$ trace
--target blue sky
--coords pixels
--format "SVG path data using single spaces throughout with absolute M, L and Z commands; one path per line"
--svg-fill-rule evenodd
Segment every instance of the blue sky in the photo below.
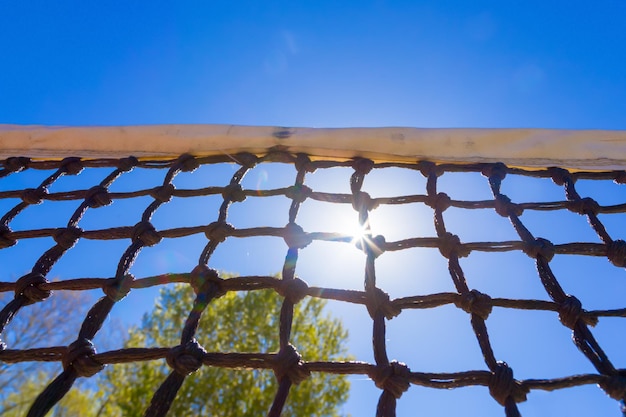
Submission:
M 0 3 L 2 66 L 0 74 L 0 121 L 8 123 L 85 124 L 222 123 L 309 126 L 542 127 L 623 129 L 626 117 L 620 106 L 626 93 L 625 54 L 626 35 L 622 24 L 626 9 L 622 1 L 584 2 L 459 2 L 349 2 L 132 2 L 4 2 Z
M 532 127 L 582 129 L 626 129 L 626 3 L 619 1 L 586 2 L 494 1 L 369 2 L 343 1 L 290 2 L 112 1 L 104 3 L 71 1 L 45 2 L 0 0 L 0 123 L 59 125 L 117 125 L 195 123 L 329 127 L 407 126 L 412 127 Z M 407 311 L 389 323 L 390 355 L 406 362 L 415 370 L 442 371 L 485 369 L 466 315 L 450 307 L 428 312 Z M 487 321 L 497 356 L 511 363 L 520 378 L 554 377 L 593 371 L 553 315 L 536 313 L 524 322 L 502 310 Z M 386 254 L 379 261 L 380 282 L 393 297 L 418 293 L 453 290 L 444 262 L 422 250 L 418 255 Z M 553 263 L 557 277 L 568 277 L 564 286 L 594 308 L 618 308 L 624 293 L 623 271 L 610 266 L 605 259 L 594 259 L 590 266 L 557 257 Z M 485 271 L 486 257 L 472 256 L 462 263 L 471 285 L 495 296 L 547 297 L 528 258 L 502 254 L 502 271 Z M 412 387 L 398 403 L 398 416 L 410 416 L 419 407 L 431 416 L 464 411 L 471 415 L 504 415 L 482 387 L 440 392 Z M 549 393 L 533 392 L 520 407 L 524 415 L 618 415 L 617 405 L 594 386 Z M 339 253 L 322 243 L 302 255 L 299 273 L 313 285 L 318 277 L 353 276 L 354 280 L 336 286 L 359 287 L 362 277 L 362 254 L 341 248 L 342 265 L 315 261 Z M 466 241 L 487 240 L 488 230 L 501 239 L 516 239 L 511 227 L 493 213 L 474 212 L 469 220 L 453 210 L 445 214 L 449 229 Z M 172 245 L 142 253 L 134 267 L 137 276 L 162 273 L 165 268 L 188 271 L 196 260 Z M 386 217 L 413 218 L 412 206 L 405 210 L 386 208 L 374 212 L 372 225 L 399 239 L 406 234 L 433 236 L 432 218 L 422 209 L 426 221 L 406 229 Z M 369 347 L 369 328 L 362 323 L 363 308 L 330 305 L 334 312 L 343 315 L 351 332 L 353 352 L 359 359 L 373 361 Z M 571 239 L 569 233 L 580 230 L 586 240 L 596 241 L 581 216 L 537 218 L 531 213 L 523 218 L 536 229 L 557 224 L 552 241 Z M 394 174 L 395 189 L 382 178 L 365 181 L 367 191 L 376 196 L 424 193 L 423 181 Z M 345 408 L 355 416 L 371 415 L 379 392 L 370 381 L 355 379 L 353 396 Z M 441 190 L 460 198 L 490 198 L 484 179 L 473 177 L 460 187 L 442 177 Z M 596 330 L 610 357 L 622 353 L 624 325 L 614 320 Z M 503 190 L 527 199 L 563 200 L 563 191 L 544 182 L 522 190 L 514 186 Z M 254 242 L 246 246 L 248 265 L 261 265 L 262 273 L 274 273 L 285 255 L 278 250 L 272 259 L 258 253 L 264 242 Z M 270 167 L 253 171 L 244 183 L 250 188 L 281 186 L 284 168 Z M 349 192 L 348 180 L 311 175 L 311 186 L 320 190 Z M 227 241 L 229 246 L 215 254 L 215 266 L 235 270 L 231 255 L 245 244 Z M 308 205 L 301 212 L 306 229 L 338 227 L 340 222 L 326 223 L 315 218 L 316 206 Z M 71 272 L 60 263 L 52 273 L 74 277 L 93 272 L 103 261 L 95 258 Z M 413 325 L 437 342 L 416 347 L 408 344 L 406 329 Z M 154 223 L 201 222 L 200 217 L 178 218 L 164 206 L 164 213 L 155 215 Z M 599 292 L 589 292 L 577 273 L 584 270 L 606 278 L 597 284 Z M 606 185 L 595 198 L 626 202 L 624 190 Z M 260 204 L 259 222 L 268 222 L 274 210 L 287 209 L 285 203 Z M 232 222 L 242 227 L 255 221 L 233 206 Z M 115 202 L 108 218 L 117 221 L 129 213 L 123 203 Z M 88 213 L 80 225 L 95 228 L 99 217 Z M 429 279 L 415 280 L 412 271 L 425 265 Z M 548 352 L 530 343 L 533 337 L 551 342 Z M 17 218 L 11 228 L 34 227 L 27 218 Z M 228 169 L 216 173 L 222 185 L 233 172 Z M 76 248 L 76 259 L 91 249 L 82 242 Z M 131 295 L 143 298 L 140 304 L 149 306 L 153 295 L 140 296 L 138 290 Z M 609 224 L 617 236 L 624 217 Z M 194 186 L 193 181 L 177 178 L 177 187 Z M 472 227 L 487 220 L 495 222 L 493 228 Z M 467 354 L 460 355 L 452 346 L 467 346 Z M 157 185 L 158 180 L 145 179 L 141 186 Z M 189 245 L 197 245 L 204 237 L 188 239 Z M 124 250 L 123 246 L 109 248 L 112 254 Z M 254 273 L 242 265 L 235 272 Z M 608 307 L 599 295 L 609 293 Z M 623 368 L 624 354 L 614 364 Z M 510 332 L 514 322 L 520 331 Z

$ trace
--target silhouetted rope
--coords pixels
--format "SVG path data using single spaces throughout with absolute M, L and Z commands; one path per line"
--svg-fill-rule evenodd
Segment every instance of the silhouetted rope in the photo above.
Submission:
M 35 303 L 46 302 L 54 291 L 81 291 L 101 288 L 104 294 L 89 310 L 75 339 L 69 346 L 15 349 L 0 342 L 0 360 L 7 363 L 61 361 L 63 370 L 36 399 L 27 416 L 43 416 L 64 396 L 78 377 L 91 377 L 108 365 L 165 358 L 171 372 L 153 396 L 145 416 L 165 416 L 186 376 L 203 366 L 273 370 L 279 386 L 267 416 L 280 417 L 290 391 L 314 372 L 368 376 L 381 391 L 376 412 L 377 417 L 395 417 L 397 400 L 413 385 L 442 389 L 484 385 L 509 417 L 520 416 L 517 404 L 524 401 L 531 390 L 555 390 L 595 383 L 613 399 L 626 401 L 626 370 L 614 366 L 589 329 L 603 317 L 626 317 L 626 308 L 586 311 L 579 299 L 564 290 L 549 265 L 555 254 L 605 257 L 618 268 L 626 266 L 626 243 L 605 227 L 599 216 L 626 212 L 626 203 L 605 206 L 589 197 L 580 197 L 575 185 L 577 180 L 613 180 L 620 185 L 626 183 L 626 171 L 594 172 L 571 172 L 557 167 L 530 171 L 497 164 L 436 164 L 425 160 L 411 163 L 377 163 L 361 157 L 343 161 L 311 160 L 308 156 L 271 149 L 264 155 L 241 154 L 205 157 L 184 154 L 176 158 L 141 160 L 131 157 L 120 159 L 84 159 L 73 157 L 57 161 L 37 161 L 24 157 L 3 160 L 0 178 L 11 178 L 31 169 L 54 171 L 35 188 L 0 191 L 0 199 L 14 199 L 18 202 L 0 218 L 0 250 L 34 238 L 51 237 L 55 244 L 42 253 L 27 274 L 11 282 L 0 276 L 0 292 L 14 292 L 13 298 L 0 311 L 0 331 L 4 330 L 21 310 Z M 494 308 L 551 311 L 572 333 L 573 342 L 599 373 L 548 379 L 515 380 L 513 370 L 501 359 L 507 352 L 494 352 L 487 329 L 488 318 Z M 450 304 L 467 313 L 487 369 L 444 373 L 428 373 L 411 370 L 408 364 L 388 359 L 385 323 L 408 309 L 428 309 Z M 174 282 L 190 284 L 196 294 L 177 346 L 130 348 L 98 353 L 92 341 L 116 303 L 136 290 Z M 207 352 L 195 337 L 199 321 L 208 304 L 230 291 L 252 291 L 271 288 L 283 297 L 279 323 L 279 350 L 275 352 L 242 353 L 234 352 Z M 294 307 L 306 296 L 364 305 L 372 320 L 372 346 L 375 363 L 306 360 L 292 343 Z M 461 262 L 473 252 L 505 252 L 510 251 L 524 253 L 534 261 L 548 300 L 496 298 L 468 286 Z M 436 248 L 447 261 L 449 274 L 456 292 L 409 295 L 393 299 L 378 284 L 377 258 L 388 251 L 400 251 L 412 248 Z M 295 273 L 300 253 L 315 241 L 352 243 L 365 253 L 363 289 L 314 288 Z M 223 279 L 211 266 L 211 257 L 220 244 L 230 238 L 280 237 L 287 247 L 281 278 L 266 276 L 245 276 Z M 130 240 L 113 277 L 89 277 L 50 281 L 46 278 L 51 269 L 80 240 Z M 158 245 L 164 238 L 174 239 L 203 233 L 207 240 L 194 269 L 187 273 L 136 278 L 128 271 L 143 248 Z M 369 213 L 381 205 L 420 204 L 432 210 L 435 236 L 419 236 L 391 242 L 382 235 L 374 235 Z M 509 220 L 519 239 L 514 241 L 464 242 L 446 228 L 445 215 L 449 208 L 469 210 L 488 209 Z M 522 221 L 523 212 L 528 211 L 568 211 L 585 216 L 600 242 L 570 242 L 556 244 L 535 235 Z M 308 200 L 353 206 L 364 234 L 356 238 L 342 233 L 306 231 L 298 223 L 299 210 Z M 173 198 L 191 198 L 216 195 L 223 200 L 217 213 L 208 213 L 203 225 L 157 230 L 151 222 L 153 215 Z M 228 223 L 228 209 L 234 204 L 245 204 L 246 198 L 282 196 L 292 201 L 288 213 L 275 215 L 285 217 L 285 227 L 237 228 Z M 78 225 L 86 211 L 104 207 L 117 200 L 148 196 L 151 200 L 135 224 L 96 230 L 85 230 Z M 373 198 L 366 191 L 367 176 L 374 170 L 393 167 L 409 170 L 426 178 L 424 194 Z M 9 225 L 26 207 L 51 201 L 76 201 L 77 207 L 64 227 L 13 231 Z M 508 175 L 550 179 L 565 190 L 564 201 L 514 202 L 500 190 Z M 469 201 L 456 200 L 438 190 L 438 179 L 447 173 L 482 173 L 494 199 Z M 257 165 L 270 162 L 292 164 L 296 173 L 292 186 L 273 189 L 251 190 L 241 187 L 242 178 Z M 234 163 L 239 165 L 227 185 L 178 190 L 172 181 L 179 172 L 191 172 L 206 164 Z M 316 191 L 305 185 L 307 175 L 321 169 L 350 168 L 350 194 Z M 136 168 L 165 170 L 163 181 L 157 187 L 115 192 L 108 190 L 117 179 Z M 49 188 L 63 176 L 76 175 L 89 168 L 111 168 L 111 172 L 101 182 L 86 189 L 49 193 Z

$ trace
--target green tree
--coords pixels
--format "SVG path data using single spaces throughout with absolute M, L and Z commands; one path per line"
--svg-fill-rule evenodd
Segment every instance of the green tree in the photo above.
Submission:
M 85 380 L 83 380 L 71 389 L 51 411 L 49 417 L 96 417 L 102 415 L 105 409 L 102 397 L 102 392 L 89 387 Z M 27 376 L 18 390 L 9 392 L 4 397 L 2 403 L 2 417 L 21 417 L 25 416 L 36 398 L 45 388 L 54 376 L 60 372 L 60 368 L 57 372 L 51 372 L 40 370 Z
M 3 332 L 2 339 L 8 349 L 25 349 L 39 347 L 62 346 L 67 345 L 75 339 L 83 319 L 83 315 L 76 312 L 78 307 L 92 304 L 92 298 L 83 292 L 57 291 L 44 301 L 27 306 L 19 311 Z M 4 417 L 21 417 L 25 415 L 36 398 L 45 388 L 52 379 L 62 371 L 61 363 L 37 362 L 7 363 L 0 360 L 0 415 Z M 101 394 L 83 378 L 50 412 L 50 417 L 71 417 L 75 416 L 88 417 L 97 415 L 99 408 L 93 405 L 101 402 Z M 4 306 L 14 295 L 4 293 L 0 298 L 0 308 Z
M 276 352 L 278 348 L 278 324 L 282 299 L 271 289 L 238 293 L 230 292 L 209 304 L 202 316 L 196 337 L 207 351 L 224 352 Z M 169 411 L 171 416 L 205 416 L 240 417 L 264 415 L 269 409 L 277 388 L 277 382 L 271 370 L 235 370 L 203 366 L 196 372 L 187 377 Z M 157 361 L 108 366 L 104 373 L 106 396 L 106 416 L 142 416 L 153 394 L 171 371 L 163 360 Z M 325 300 L 307 297 L 295 306 L 291 343 L 297 347 L 304 360 L 335 360 L 346 359 L 344 344 L 348 336 L 340 321 L 324 313 Z M 141 327 L 130 329 L 126 347 L 173 346 L 177 344 L 195 294 L 188 285 L 177 285 L 162 289 L 152 314 L 145 314 Z M 347 399 L 349 383 L 344 376 L 314 374 L 299 385 L 293 386 L 283 412 L 283 416 L 315 416 L 324 417 L 339 416 L 339 406 Z

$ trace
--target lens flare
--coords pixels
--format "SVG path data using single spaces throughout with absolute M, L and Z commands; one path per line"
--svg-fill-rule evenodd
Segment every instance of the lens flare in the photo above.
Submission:
M 259 190 L 265 189 L 264 188 L 264 186 L 267 185 L 269 179 L 269 175 L 267 171 L 263 169 L 258 172 L 257 182 L 256 186 L 257 194 L 261 195 L 260 194 Z

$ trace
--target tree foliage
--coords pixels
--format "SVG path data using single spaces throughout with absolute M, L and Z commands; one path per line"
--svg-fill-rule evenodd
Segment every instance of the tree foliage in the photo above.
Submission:
M 224 352 L 277 352 L 279 345 L 278 334 L 281 299 L 273 290 L 260 290 L 241 293 L 230 292 L 209 304 L 202 316 L 196 337 L 207 351 Z M 187 377 L 169 411 L 171 416 L 204 416 L 243 417 L 264 415 L 269 409 L 277 388 L 277 382 L 271 370 L 235 370 L 203 366 L 195 373 Z M 163 360 L 157 361 L 108 366 L 104 374 L 107 396 L 105 414 L 112 416 L 142 416 L 153 394 L 171 371 Z M 340 321 L 323 313 L 325 301 L 307 297 L 294 307 L 294 318 L 291 342 L 300 352 L 305 361 L 346 359 L 343 344 L 348 336 Z M 173 346 L 179 344 L 180 334 L 195 296 L 189 285 L 177 285 L 162 289 L 157 303 L 151 314 L 145 315 L 141 327 L 130 330 L 126 347 Z M 310 378 L 291 389 L 283 416 L 311 416 L 328 417 L 340 415 L 339 407 L 347 398 L 349 384 L 344 376 L 313 374 Z
M 57 291 L 44 301 L 27 306 L 20 310 L 6 328 L 1 337 L 8 349 L 23 349 L 39 347 L 68 345 L 75 339 L 83 317 L 75 312 L 77 306 L 90 305 L 91 297 L 82 292 Z M 0 415 L 4 417 L 21 417 L 25 415 L 37 396 L 62 369 L 59 363 L 34 362 L 8 363 L 0 361 Z M 93 407 L 102 395 L 86 384 L 80 384 L 71 390 L 51 412 L 51 417 L 95 416 L 97 412 Z M 5 294 L 0 299 L 0 305 L 4 306 L 12 297 L 12 294 Z
M 77 383 L 50 412 L 50 417 L 97 417 L 103 415 L 106 405 L 103 400 L 101 391 L 91 388 L 85 384 L 83 379 L 83 384 Z M 1 417 L 21 417 L 25 416 L 38 395 L 42 392 L 55 375 L 59 373 L 60 369 L 56 372 L 49 372 L 40 370 L 26 376 L 19 390 L 12 391 L 3 396 Z
M 278 351 L 279 320 L 282 298 L 271 289 L 238 293 L 230 292 L 209 304 L 203 314 L 196 337 L 208 352 L 253 352 L 270 353 Z M 92 378 L 79 379 L 75 385 L 51 411 L 50 417 L 97 417 L 142 416 L 152 397 L 171 370 L 163 360 L 111 366 Z M 235 416 L 242 417 L 264 415 L 270 407 L 278 384 L 271 370 L 245 370 L 204 367 L 187 377 L 170 410 L 171 416 Z M 89 299 L 79 292 L 57 292 L 46 301 L 29 306 L 18 313 L 2 335 L 9 348 L 18 349 L 45 346 L 66 346 L 74 340 L 83 317 L 73 311 L 77 305 L 89 305 Z M 344 344 L 348 336 L 340 321 L 323 312 L 325 301 L 315 298 L 306 298 L 295 306 L 291 342 L 307 361 L 347 359 Z M 176 285 L 162 289 L 153 311 L 145 315 L 141 326 L 130 329 L 124 347 L 176 346 L 195 296 L 189 285 Z M 0 363 L 0 415 L 10 417 L 24 416 L 36 397 L 62 369 L 59 363 L 32 362 L 13 364 Z M 291 389 L 283 416 L 340 416 L 339 406 L 347 399 L 349 384 L 344 376 L 313 374 L 310 378 Z

